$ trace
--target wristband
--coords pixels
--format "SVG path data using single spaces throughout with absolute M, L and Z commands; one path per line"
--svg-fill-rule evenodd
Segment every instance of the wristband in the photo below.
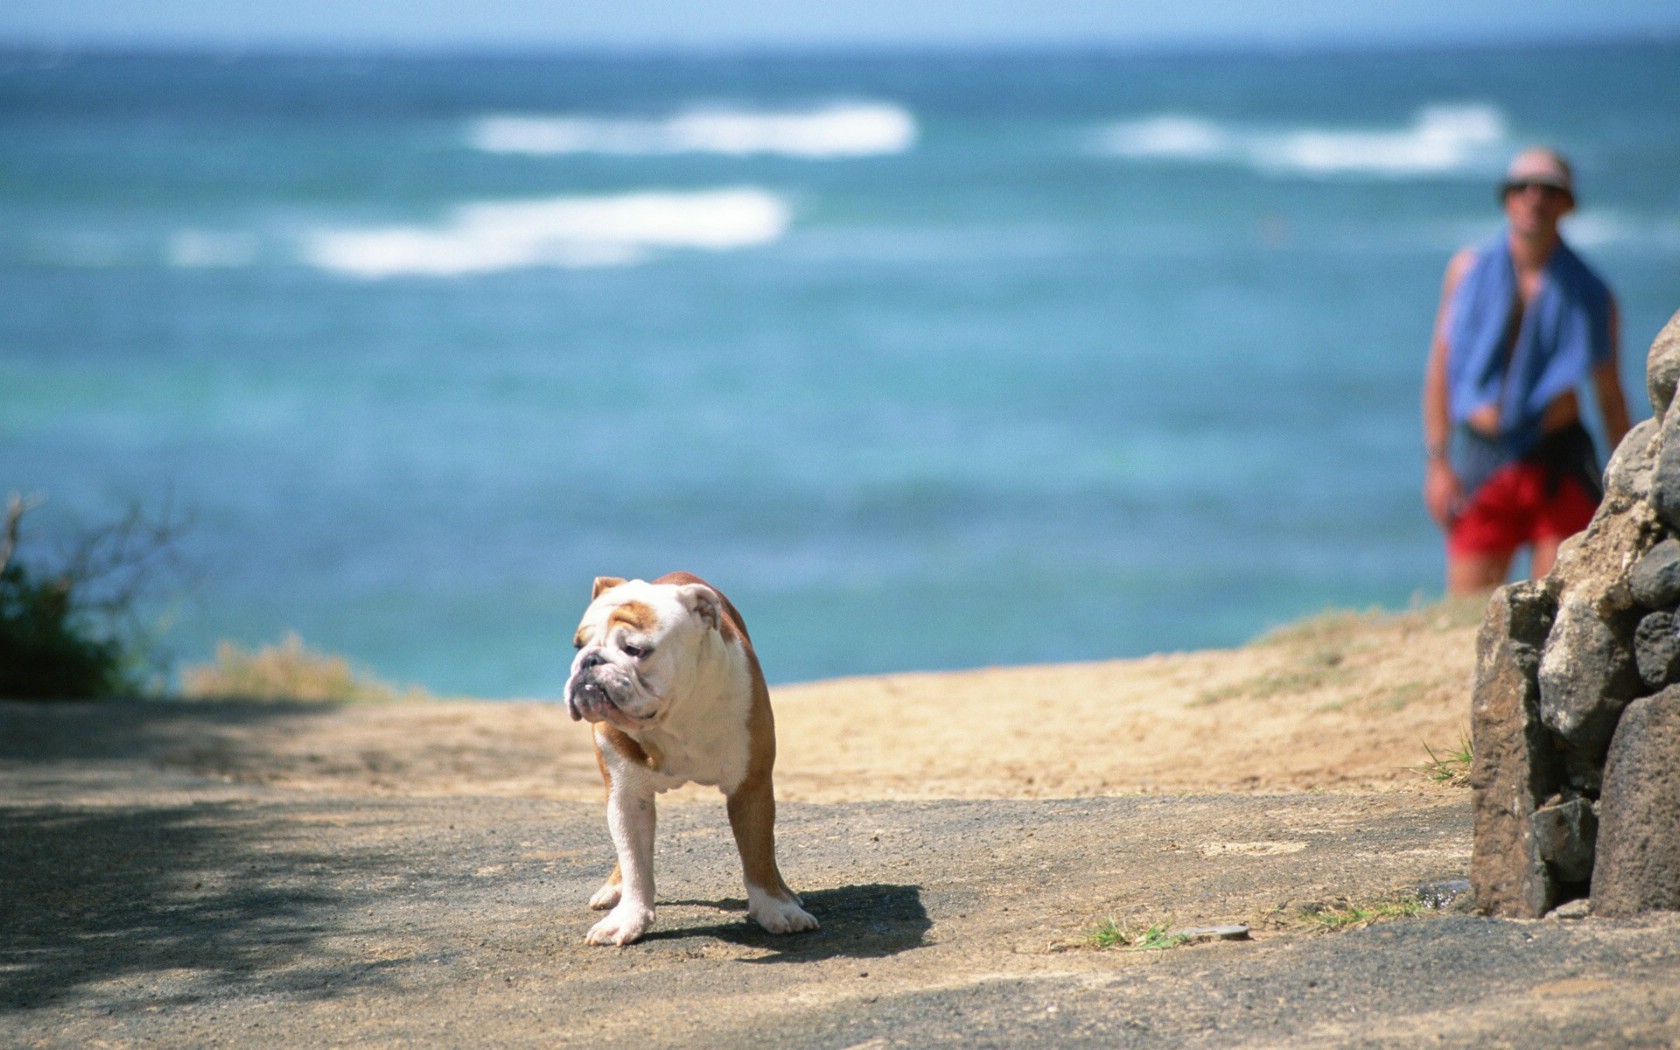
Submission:
M 1437 442 L 1429 442 L 1425 444 L 1426 458 L 1431 461 L 1445 460 L 1447 457 L 1447 451 L 1445 443 Z

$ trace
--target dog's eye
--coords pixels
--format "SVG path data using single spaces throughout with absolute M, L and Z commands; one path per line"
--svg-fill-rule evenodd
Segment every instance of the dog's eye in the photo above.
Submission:
M 652 648 L 628 643 L 621 644 L 621 650 L 627 655 L 634 659 L 638 660 L 643 659 L 652 653 Z

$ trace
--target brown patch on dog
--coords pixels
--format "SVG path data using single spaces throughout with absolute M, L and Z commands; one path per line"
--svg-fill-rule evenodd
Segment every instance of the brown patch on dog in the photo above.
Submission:
M 629 601 L 615 608 L 608 617 L 607 627 L 609 631 L 616 625 L 623 625 L 634 631 L 645 633 L 653 631 L 658 625 L 658 619 L 654 610 L 646 604 L 638 601 Z
M 747 777 L 728 798 L 727 807 L 741 856 L 746 880 L 776 899 L 797 901 L 797 897 L 785 882 L 776 863 L 774 840 L 775 804 L 772 772 L 776 755 L 774 721 L 767 688 L 750 645 L 745 642 L 743 630 L 743 642 L 752 672 L 752 696 L 748 719 L 749 741 L 749 761 Z
M 742 617 L 726 596 L 720 591 L 695 574 L 683 571 L 667 573 L 652 582 L 680 586 L 696 584 L 706 587 L 716 594 L 724 613 L 718 629 L 726 641 L 740 640 L 755 664 L 756 658 Z
M 611 783 L 610 771 L 601 752 L 602 748 L 610 746 L 623 757 L 631 762 L 657 771 L 662 761 L 662 756 L 614 726 L 598 723 L 595 728 L 596 758 L 605 785 L 610 793 Z

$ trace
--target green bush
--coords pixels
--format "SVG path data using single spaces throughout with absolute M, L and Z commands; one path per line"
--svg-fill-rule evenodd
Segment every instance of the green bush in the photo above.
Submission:
M 36 580 L 20 565 L 8 565 L 0 575 L 0 699 L 98 699 L 136 693 L 139 688 L 126 671 L 124 648 L 116 638 L 99 636 L 76 611 L 74 584 L 67 578 Z
M 0 699 L 81 700 L 139 696 L 146 691 L 151 653 L 136 616 L 137 603 L 162 570 L 177 571 L 169 548 L 178 528 L 166 518 L 151 522 L 137 508 L 119 521 L 84 535 L 67 549 L 53 570 L 24 564 L 17 556 L 23 515 L 33 506 L 15 495 L 9 503 L 0 540 Z

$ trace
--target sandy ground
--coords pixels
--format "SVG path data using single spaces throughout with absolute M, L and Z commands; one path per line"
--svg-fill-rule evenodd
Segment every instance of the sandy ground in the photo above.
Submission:
M 1326 616 L 1242 649 L 1088 665 L 896 676 L 777 687 L 781 865 L 824 929 L 777 939 L 744 922 L 739 873 L 715 790 L 686 788 L 661 800 L 659 925 L 645 942 L 622 950 L 586 947 L 587 897 L 612 864 L 587 731 L 553 704 L 456 701 L 353 706 L 242 703 L 0 706 L 0 1046 L 737 1047 L 855 1050 L 959 1044 L 970 1047 L 1668 1047 L 1680 1045 L 1680 916 L 1516 922 L 1478 917 L 1451 889 L 1469 868 L 1469 791 L 1418 772 L 1464 741 L 1476 609 L 1434 607 L 1400 616 Z M 1126 932 L 1240 923 L 1249 937 L 1145 952 L 1095 944 L 1106 923 Z M 1399 902 L 1416 915 L 1360 919 Z M 1446 906 L 1417 911 L 1421 885 Z
M 1468 696 L 1478 608 L 1434 606 L 1402 615 L 1331 614 L 1290 627 L 1241 649 L 1158 655 L 1131 661 L 858 678 L 772 687 L 778 730 L 777 796 L 783 801 L 825 803 L 886 799 L 1052 798 L 1160 792 L 1384 791 L 1418 786 L 1420 766 L 1459 749 L 1468 736 Z M 356 790 L 410 795 L 468 793 L 598 802 L 602 794 L 586 725 L 572 722 L 557 702 L 438 702 L 334 708 L 329 719 L 315 705 L 235 705 L 229 717 L 207 721 L 191 717 L 218 705 L 190 705 L 174 719 L 147 712 L 134 744 L 164 766 L 221 778 L 312 791 Z M 717 799 L 712 789 L 690 788 L 667 795 L 667 804 Z

